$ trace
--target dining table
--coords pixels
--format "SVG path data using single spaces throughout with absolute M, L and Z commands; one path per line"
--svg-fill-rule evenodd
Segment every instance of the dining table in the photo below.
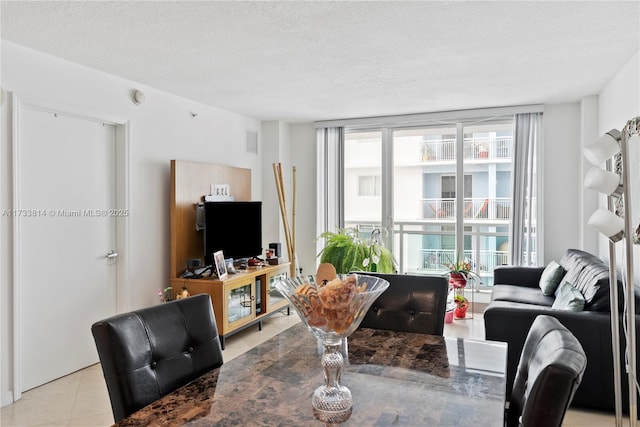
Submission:
M 351 415 L 342 426 L 502 426 L 505 402 L 507 343 L 364 328 L 360 328 L 343 341 L 342 353 L 345 360 L 340 383 L 351 389 L 353 404 Z M 123 419 L 115 426 L 323 426 L 322 422 L 315 418 L 311 402 L 312 392 L 324 383 L 323 370 L 320 361 L 322 346 L 303 323 L 298 323 L 226 363 Z

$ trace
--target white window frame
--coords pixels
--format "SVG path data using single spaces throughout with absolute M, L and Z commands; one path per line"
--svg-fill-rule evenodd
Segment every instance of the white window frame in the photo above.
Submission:
M 483 120 L 524 113 L 544 112 L 543 104 L 518 106 L 417 114 L 324 121 L 315 122 L 315 128 L 323 128 L 340 127 L 344 129 L 344 134 L 351 132 L 374 131 L 381 132 L 382 158 L 381 164 L 382 174 L 382 227 L 388 230 L 393 230 L 393 155 L 392 132 L 396 130 L 446 123 L 457 126 L 457 149 L 456 158 L 461 160 L 456 162 L 456 176 L 463 176 L 463 127 L 479 119 Z M 536 245 L 538 256 L 542 256 L 544 245 L 542 229 L 544 189 L 538 181 L 537 208 L 538 228 Z M 461 256 L 463 251 L 464 233 L 463 203 L 457 203 L 456 222 L 456 245 Z M 393 247 L 393 233 L 383 233 L 382 237 L 384 244 L 388 247 Z M 464 180 L 457 180 L 457 187 L 456 197 L 464 197 Z M 538 160 L 536 174 L 540 182 L 542 175 L 542 162 Z M 537 151 L 538 159 L 542 159 L 542 144 L 538 144 Z

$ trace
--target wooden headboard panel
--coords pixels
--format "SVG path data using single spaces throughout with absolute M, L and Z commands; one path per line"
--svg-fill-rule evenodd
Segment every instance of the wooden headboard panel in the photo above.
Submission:
M 249 169 L 186 161 L 171 160 L 171 198 L 170 203 L 171 239 L 171 265 L 170 274 L 172 278 L 177 277 L 186 269 L 188 258 L 203 258 L 204 250 L 203 232 L 195 230 L 195 210 L 196 204 L 203 201 L 203 196 L 210 193 L 211 184 L 228 184 L 230 188 L 230 194 L 238 201 L 251 201 L 251 170 Z

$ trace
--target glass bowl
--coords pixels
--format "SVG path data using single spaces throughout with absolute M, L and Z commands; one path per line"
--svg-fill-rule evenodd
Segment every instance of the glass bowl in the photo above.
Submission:
M 344 361 L 341 351 L 342 339 L 347 337 L 356 330 L 371 305 L 389 286 L 389 282 L 381 278 L 359 274 L 348 274 L 346 275 L 337 275 L 336 279 L 323 283 L 317 283 L 315 276 L 301 276 L 276 282 L 274 286 L 294 308 L 311 333 L 322 341 L 324 351 L 321 360 L 324 371 L 325 384 L 315 390 L 312 397 L 312 404 L 315 417 L 328 425 L 340 424 L 350 418 L 352 407 L 352 398 L 350 390 L 339 382 Z

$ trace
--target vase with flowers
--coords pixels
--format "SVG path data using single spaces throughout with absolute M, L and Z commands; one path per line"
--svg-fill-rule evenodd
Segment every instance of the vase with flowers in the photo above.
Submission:
M 449 285 L 454 304 L 454 312 L 453 314 L 456 319 L 462 319 L 466 318 L 466 313 L 470 304 L 468 299 L 464 295 L 464 290 L 469 280 L 476 280 L 480 283 L 482 282 L 481 278 L 477 273 L 473 271 L 472 262 L 465 259 L 461 261 L 459 259 L 454 263 L 444 264 L 448 269 L 446 273 L 449 277 Z
M 480 279 L 477 273 L 472 271 L 472 263 L 466 260 L 461 261 L 457 261 L 453 263 L 444 264 L 448 269 L 447 273 L 449 277 L 449 283 L 451 287 L 455 290 L 461 289 L 466 287 L 467 281 L 473 278 L 474 276 Z

